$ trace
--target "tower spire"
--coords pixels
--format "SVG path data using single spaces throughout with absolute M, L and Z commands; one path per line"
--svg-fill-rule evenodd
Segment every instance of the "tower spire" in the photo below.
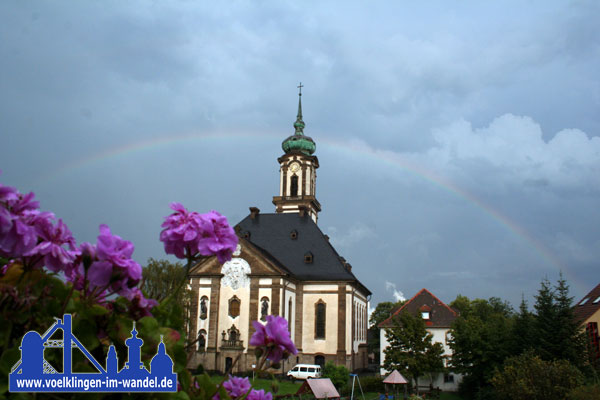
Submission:
M 301 82 L 300 82 L 299 86 L 297 86 L 299 89 L 299 97 L 298 112 L 296 121 L 294 124 L 295 130 L 295 134 L 298 135 L 303 135 L 303 130 L 305 126 L 304 122 L 302 119 L 302 111 L 301 98 L 302 94 L 301 91 L 303 86 Z

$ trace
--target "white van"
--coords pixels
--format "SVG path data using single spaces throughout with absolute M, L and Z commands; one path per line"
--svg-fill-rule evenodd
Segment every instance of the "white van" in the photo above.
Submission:
M 292 368 L 287 374 L 288 378 L 292 379 L 300 379 L 317 378 L 321 378 L 321 366 L 319 365 L 302 364 L 298 364 Z

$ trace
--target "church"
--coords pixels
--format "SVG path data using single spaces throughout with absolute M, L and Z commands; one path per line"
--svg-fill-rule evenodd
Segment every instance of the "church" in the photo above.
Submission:
M 190 328 L 192 335 L 197 335 L 197 344 L 189 359 L 188 367 L 195 368 L 201 363 L 206 370 L 236 373 L 251 370 L 255 361 L 254 350 L 248 343 L 254 331 L 252 321 L 266 321 L 266 315 L 279 315 L 287 320 L 291 337 L 299 352 L 282 363 L 281 372 L 286 372 L 298 363 L 324 365 L 328 360 L 352 370 L 367 367 L 368 303 L 371 293 L 354 275 L 351 266 L 335 249 L 317 224 L 321 206 L 316 197 L 316 171 L 319 167 L 315 141 L 304 134 L 300 86 L 297 118 L 294 124 L 295 132 L 281 143 L 284 153 L 279 159 L 279 194 L 272 198 L 276 213 L 261 213 L 257 207 L 250 207 L 250 214 L 235 226 L 239 244 L 231 260 L 222 265 L 213 256 L 192 267 L 190 274 L 190 285 L 193 295 Z

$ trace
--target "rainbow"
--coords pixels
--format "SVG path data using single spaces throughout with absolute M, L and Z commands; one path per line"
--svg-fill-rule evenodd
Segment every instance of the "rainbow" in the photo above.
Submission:
M 465 200 L 480 210 L 498 224 L 531 246 L 542 259 L 557 270 L 569 275 L 567 269 L 560 261 L 547 247 L 512 220 L 467 191 L 462 189 L 447 179 L 391 152 L 375 149 L 363 143 L 335 140 L 317 135 L 319 138 L 317 142 L 318 147 L 324 146 L 327 150 L 347 152 L 352 157 L 361 156 L 366 157 L 377 163 L 382 163 L 393 168 L 398 168 L 441 188 L 458 197 Z M 40 176 L 36 181 L 48 183 L 71 171 L 112 159 L 149 151 L 167 146 L 186 144 L 200 141 L 205 143 L 236 140 L 241 141 L 264 141 L 266 147 L 275 145 L 281 141 L 284 135 L 280 133 L 269 133 L 264 131 L 258 134 L 249 132 L 243 133 L 221 132 L 199 133 L 191 133 L 162 136 L 146 140 L 138 141 L 92 154 L 66 163 Z M 574 276 L 568 276 L 572 283 L 576 283 Z M 580 285 L 584 288 L 588 285 Z

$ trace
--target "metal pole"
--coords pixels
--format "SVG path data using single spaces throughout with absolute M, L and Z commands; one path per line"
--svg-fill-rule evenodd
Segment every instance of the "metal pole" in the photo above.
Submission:
M 71 314 L 64 314 L 62 323 L 63 335 L 63 375 L 72 375 L 72 325 Z

